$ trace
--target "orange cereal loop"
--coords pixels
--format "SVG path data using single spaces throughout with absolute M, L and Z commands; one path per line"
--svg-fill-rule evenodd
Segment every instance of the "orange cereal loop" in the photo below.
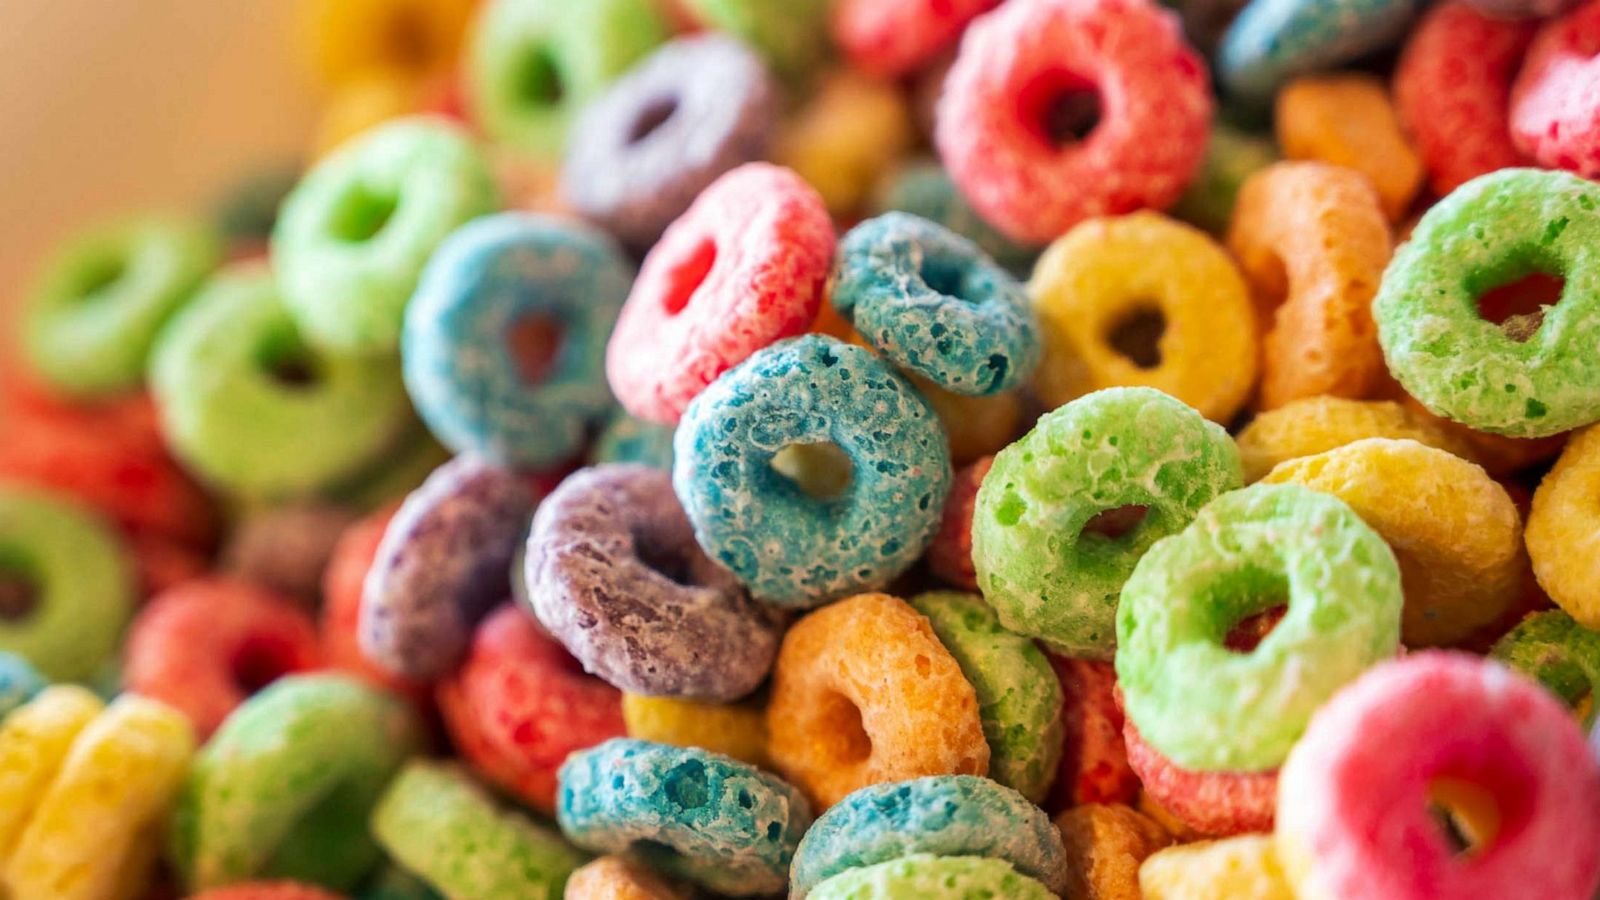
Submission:
M 1478 460 L 1471 442 L 1451 430 L 1444 421 L 1396 402 L 1379 400 L 1357 400 L 1327 396 L 1301 398 L 1255 417 L 1236 437 L 1246 483 L 1254 483 L 1283 462 L 1329 451 L 1366 438 L 1410 439 L 1471 461 Z
M 1538 583 L 1560 607 L 1586 628 L 1600 628 L 1600 498 L 1600 426 L 1590 426 L 1573 437 L 1550 472 L 1546 475 L 1535 493 L 1524 536 Z
M 1272 165 L 1249 178 L 1241 189 L 1227 241 L 1250 283 L 1259 322 L 1265 334 L 1259 407 L 1271 410 L 1296 399 L 1323 394 L 1356 398 L 1367 397 L 1380 382 L 1385 367 L 1370 307 L 1391 252 L 1389 227 L 1372 184 L 1353 170 L 1316 162 L 1285 162 Z
M 926 619 L 902 600 L 879 592 L 854 596 L 804 616 L 786 634 L 775 668 L 768 712 L 770 754 L 780 773 L 803 790 L 820 813 L 853 790 L 873 784 L 944 774 L 986 775 L 990 754 L 982 729 L 975 692 Z
M 1127 806 L 1116 804 L 1085 804 L 1064 811 L 1055 818 L 1069 860 L 1067 884 L 1061 895 L 1064 900 L 1141 900 L 1138 878 L 1139 866 L 1148 856 L 1174 843 L 1171 835 L 1151 818 Z
M 1344 73 L 1302 77 L 1291 82 L 1277 95 L 1275 116 L 1277 141 L 1288 159 L 1311 160 L 1347 167 L 1365 175 L 1375 187 L 1386 215 L 1392 223 L 1403 219 L 1422 184 L 1425 173 L 1420 158 L 1408 142 L 1383 81 L 1369 74 Z
M 604 856 L 579 868 L 570 875 L 565 886 L 564 900 L 689 900 L 693 895 L 689 890 L 668 881 L 648 868 L 619 856 Z

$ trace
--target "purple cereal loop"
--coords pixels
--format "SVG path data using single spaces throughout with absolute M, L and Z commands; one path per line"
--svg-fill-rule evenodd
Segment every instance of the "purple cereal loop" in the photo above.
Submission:
M 373 662 L 398 676 L 429 681 L 448 672 L 464 655 L 474 624 L 508 595 L 510 564 L 538 499 L 530 485 L 513 474 L 476 457 L 459 456 L 439 468 L 407 498 L 387 528 L 364 585 L 358 629 L 361 651 Z
M 750 693 L 766 677 L 775 657 L 781 626 L 778 616 L 750 598 L 732 574 L 708 558 L 698 545 L 666 472 L 635 463 L 586 468 L 569 477 L 541 506 L 529 534 L 525 569 L 526 587 L 536 616 L 589 671 L 627 692 L 725 701 Z

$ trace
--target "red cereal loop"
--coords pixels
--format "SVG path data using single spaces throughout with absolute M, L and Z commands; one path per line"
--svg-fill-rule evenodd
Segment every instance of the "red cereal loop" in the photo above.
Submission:
M 217 577 L 189 581 L 156 597 L 138 615 L 131 626 L 125 653 L 123 683 L 127 690 L 166 703 L 187 715 L 202 739 L 215 730 L 233 709 L 255 692 L 281 676 L 318 667 L 322 657 L 312 619 L 291 600 L 244 581 Z
M 1045 244 L 1086 218 L 1170 206 L 1185 188 L 1204 156 L 1212 108 L 1205 62 L 1184 43 L 1176 16 L 1145 0 L 1032 0 L 1007 4 L 970 26 L 946 81 L 937 112 L 936 143 L 947 169 L 965 196 L 986 220 L 1020 242 Z M 1074 116 L 1069 107 L 1088 108 L 1088 96 L 1097 95 L 1098 122 L 1082 140 L 1071 139 L 1066 118 L 1087 122 L 1088 114 Z
M 251 882 L 213 889 L 191 896 L 188 900 L 344 900 L 343 896 L 313 886 L 287 881 L 272 882 Z
M 1130 803 L 1139 792 L 1140 783 L 1129 764 L 1123 736 L 1124 715 L 1115 698 L 1115 670 L 1110 663 L 1047 654 L 1063 689 L 1064 750 L 1047 808 L 1060 809 L 1082 804 Z
M 1442 196 L 1471 179 L 1496 170 L 1526 164 L 1526 159 L 1512 143 L 1508 113 L 1511 85 L 1536 28 L 1534 22 L 1494 19 L 1479 13 L 1462 0 L 1453 0 L 1436 6 L 1424 16 L 1407 43 L 1394 74 L 1394 93 L 1398 112 L 1428 172 L 1433 191 Z
M 1561 17 L 1549 21 L 1540 27 L 1529 48 L 1523 67 L 1513 89 L 1510 111 L 1511 135 L 1518 148 L 1545 166 L 1568 170 L 1589 179 L 1600 177 L 1600 0 L 1592 0 Z
M 691 399 L 722 373 L 777 340 L 805 333 L 818 313 L 835 243 L 835 232 L 821 197 L 793 171 L 765 163 L 749 163 L 724 175 L 705 190 L 685 214 L 673 223 L 646 257 L 607 347 L 606 369 L 610 385 L 621 404 L 637 417 L 674 425 Z
M 320 634 L 323 654 L 328 667 L 353 674 L 368 682 L 404 695 L 423 708 L 430 705 L 431 689 L 430 685 L 397 677 L 368 660 L 360 651 L 358 635 L 359 614 L 365 579 L 372 566 L 384 533 L 399 504 L 397 502 L 371 514 L 348 528 L 341 537 L 324 572 L 322 585 L 323 601 L 320 623 Z
M 993 463 L 994 457 L 990 455 L 980 458 L 955 473 L 943 512 L 939 529 L 928 546 L 926 556 L 929 568 L 936 577 L 953 585 L 972 591 L 979 590 L 972 558 L 972 523 L 978 489 Z
M 545 813 L 554 812 L 558 768 L 569 754 L 626 734 L 619 690 L 587 674 L 557 641 L 545 634 L 525 611 L 509 603 L 490 615 L 477 629 L 468 657 L 457 672 L 440 683 L 436 695 L 446 727 L 459 752 L 480 774 Z
M 918 68 L 954 42 L 972 19 L 997 5 L 1000 0 L 836 0 L 832 13 L 832 33 L 835 42 L 854 67 L 876 77 L 897 77 Z
M 130 534 L 153 533 L 198 546 L 208 546 L 214 537 L 217 519 L 212 503 L 164 451 L 147 398 L 142 398 L 110 406 L 80 410 L 20 411 L 5 423 L 5 441 L 0 442 L 0 482 L 29 484 L 61 492 L 101 511 Z
M 1183 769 L 1145 742 L 1132 721 L 1128 719 L 1124 726 L 1127 759 L 1149 796 L 1185 825 L 1204 836 L 1219 837 L 1272 830 L 1275 812 L 1278 776 L 1277 770 L 1257 772 L 1200 771 Z

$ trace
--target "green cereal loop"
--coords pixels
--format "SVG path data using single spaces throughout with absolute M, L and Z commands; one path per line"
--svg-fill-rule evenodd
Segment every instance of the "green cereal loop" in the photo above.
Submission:
M 1121 387 L 1090 393 L 1043 416 L 1031 432 L 999 453 L 977 496 L 972 529 L 974 563 L 982 592 L 1007 629 L 1045 641 L 1051 648 L 1068 655 L 1107 660 L 1113 656 L 1116 638 L 1115 617 L 1118 594 L 1138 559 L 1159 539 L 1183 529 L 1212 498 L 1243 484 L 1239 453 L 1226 432 L 1180 401 L 1154 389 Z M 1130 532 L 1114 538 L 1085 528 L 1097 514 L 1127 506 L 1147 506 L 1145 517 Z
M 1551 435 L 1600 420 L 1600 242 L 1600 186 L 1565 172 L 1507 168 L 1467 182 L 1427 212 L 1386 269 L 1373 309 L 1387 365 L 1406 390 L 1435 413 L 1482 431 L 1527 438 Z M 1502 326 L 1483 320 L 1478 312 L 1478 298 L 1488 291 L 1536 272 L 1559 276 L 1566 282 L 1559 303 L 1544 309 L 1542 324 L 1520 343 Z
M 1198 770 L 1262 771 L 1279 766 L 1320 705 L 1373 664 L 1393 656 L 1398 648 L 1402 594 L 1398 564 L 1386 542 L 1338 498 L 1296 485 L 1258 484 L 1214 500 L 1182 533 L 1157 542 L 1139 563 L 1123 590 L 1117 620 L 1119 646 L 1115 662 L 1127 714 L 1150 744 L 1181 767 Z M 1241 620 L 1286 603 L 1286 614 L 1253 651 L 1237 654 L 1223 645 L 1229 630 Z
M 118 534 L 95 513 L 57 495 L 20 486 L 0 487 L 0 580 L 17 577 L 36 592 L 31 610 L 19 617 L 0 616 L 0 650 L 23 658 L 48 680 L 90 682 L 112 658 L 135 603 L 134 569 Z
M 52 386 L 64 392 L 85 396 L 106 394 L 136 387 L 144 376 L 146 358 L 161 326 L 184 302 L 218 262 L 222 253 L 217 237 L 198 223 L 184 219 L 149 216 L 97 227 L 74 237 L 52 256 L 24 303 L 23 348 L 33 369 Z
M 406 306 L 428 259 L 441 241 L 463 223 L 496 209 L 498 192 L 486 159 L 466 131 L 441 118 L 414 117 L 391 121 L 362 134 L 319 162 L 284 200 L 271 240 L 273 266 L 286 305 L 309 342 L 328 349 L 360 354 L 393 354 L 397 349 Z
M 309 675 L 283 677 L 236 709 L 196 756 L 175 811 L 170 836 L 173 856 L 190 889 L 196 891 L 248 880 L 288 879 L 318 884 L 336 891 L 348 891 L 379 863 L 382 854 L 366 827 L 370 812 L 397 769 L 423 745 L 422 728 L 409 704 L 391 694 L 343 676 Z
M 830 0 L 682 0 L 689 11 L 709 28 L 732 34 L 755 49 L 782 79 L 791 83 L 800 82 L 814 74 L 821 60 L 828 53 Z
M 560 900 L 568 876 L 589 857 L 569 845 L 559 834 L 514 811 L 499 811 L 490 796 L 455 766 L 417 760 L 407 765 L 390 785 L 371 816 L 371 831 L 390 857 L 417 874 L 449 900 Z
M 1491 656 L 1537 680 L 1570 707 L 1576 708 L 1585 699 L 1600 693 L 1600 635 L 1583 627 L 1565 612 L 1553 610 L 1528 615 L 1515 627 L 1497 641 L 1490 652 Z M 1585 731 L 1595 719 L 1592 703 L 1585 717 Z
M 942 644 L 951 653 L 977 694 L 982 726 L 991 750 L 989 777 L 1037 803 L 1043 799 L 1055 774 L 1063 748 L 1062 691 L 1049 661 L 1031 640 L 1003 629 L 995 612 L 976 595 L 949 590 L 919 594 L 908 602 L 928 620 Z
M 943 857 L 926 854 L 914 854 L 894 860 L 843 872 L 820 883 L 807 894 L 808 900 L 998 900 L 1054 900 L 1055 896 L 1041 883 L 1017 872 L 1010 863 L 999 859 L 975 857 Z
M 571 120 L 613 80 L 669 37 L 669 28 L 650 0 L 490 0 L 484 7 L 470 37 L 465 63 L 467 91 L 478 122 L 490 137 L 530 156 L 559 159 Z
M 392 360 L 324 354 L 306 347 L 265 269 L 246 269 L 219 275 L 167 328 L 151 356 L 151 388 L 158 405 L 163 432 L 175 454 L 206 481 L 239 494 L 262 497 L 305 494 L 330 485 L 377 460 L 406 425 L 411 412 L 397 366 Z M 301 370 L 305 383 L 284 380 L 275 373 L 285 367 Z

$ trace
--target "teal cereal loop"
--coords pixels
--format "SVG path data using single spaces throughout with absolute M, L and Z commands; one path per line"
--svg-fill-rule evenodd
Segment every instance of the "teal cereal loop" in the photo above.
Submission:
M 135 601 L 134 567 L 118 534 L 96 514 L 62 497 L 21 486 L 0 486 L 0 661 L 19 657 L 47 679 L 62 681 L 89 681 L 114 660 L 123 629 L 131 616 Z M 24 687 L 38 678 L 14 669 L 10 675 L 0 670 L 0 702 L 18 698 L 7 696 L 12 684 Z
M 490 794 L 458 767 L 444 763 L 416 761 L 405 766 L 388 787 L 372 814 L 372 833 L 390 858 L 423 880 L 447 900 L 560 900 L 568 877 L 586 858 L 554 831 L 513 810 L 500 808 Z
M 467 132 L 443 119 L 420 117 L 392 121 L 359 136 L 320 162 L 285 199 L 271 241 L 273 266 L 286 305 L 310 343 L 344 353 L 389 354 L 398 348 L 406 306 L 428 259 L 445 237 L 466 221 L 495 210 L 498 195 L 487 162 Z
M 1004 860 L 979 857 L 943 857 L 924 854 L 915 854 L 898 859 L 844 872 L 821 883 L 807 895 L 810 900 L 995 900 L 1053 900 L 1057 896 L 1039 882 L 1020 873 Z
M 22 321 L 23 349 L 33 369 L 57 390 L 76 395 L 99 395 L 137 387 L 143 377 L 147 355 L 163 323 L 186 301 L 221 258 L 221 245 L 216 235 L 199 224 L 178 218 L 150 216 L 95 227 L 70 239 L 47 264 L 25 301 Z
M 563 832 L 580 847 L 599 853 L 631 853 L 650 866 L 694 882 L 720 894 L 746 896 L 771 894 L 783 890 L 796 846 L 812 821 L 809 804 L 794 786 L 751 765 L 708 751 L 618 737 L 570 756 L 561 768 L 557 813 Z
M 1206 507 L 1187 529 L 1155 544 L 1141 560 L 1123 590 L 1117 620 L 1116 668 L 1127 714 L 1149 744 L 1183 768 L 1199 770 L 1263 771 L 1280 765 L 1314 713 L 1327 699 L 1373 664 L 1393 656 L 1398 648 L 1402 596 L 1398 564 L 1388 545 L 1341 500 L 1300 486 L 1260 484 L 1222 496 Z M 1287 604 L 1284 617 L 1251 652 L 1235 652 L 1224 644 L 1230 630 L 1243 620 Z
M 405 699 L 342 676 L 310 675 L 282 678 L 235 710 L 196 756 L 173 817 L 170 838 L 174 859 L 188 886 L 197 891 L 248 880 L 291 879 L 341 891 L 350 890 L 383 856 L 368 829 L 368 815 L 403 761 L 422 747 L 422 727 Z
M 1180 531 L 1212 499 L 1243 484 L 1239 454 L 1227 432 L 1175 398 L 1153 389 L 1121 387 L 1090 393 L 1042 417 L 1031 432 L 998 454 L 979 491 L 972 527 L 974 562 L 981 590 L 1007 629 L 1042 640 L 1061 653 L 1100 659 L 1111 659 L 1116 641 L 1115 614 L 1119 592 L 1141 556 L 1160 538 Z
M 1409 393 L 1435 413 L 1482 431 L 1523 438 L 1548 436 L 1600 420 L 1600 198 L 1600 185 L 1563 172 L 1512 168 L 1485 175 L 1463 185 L 1426 213 L 1387 269 L 1372 308 L 1389 369 Z M 1559 302 L 1542 310 L 1542 320 L 1513 316 L 1502 327 L 1481 318 L 1477 301 L 1485 292 L 1535 273 L 1560 277 L 1565 282 Z
M 160 414 L 162 431 L 173 452 L 201 479 L 236 494 L 261 498 L 308 494 L 352 477 L 383 456 L 408 427 L 412 416 L 396 361 L 324 353 L 309 347 L 282 303 L 270 274 L 260 269 L 239 269 L 221 274 L 168 326 L 151 357 L 151 386 Z
M 1019 794 L 989 779 L 966 775 L 947 775 L 871 785 L 851 793 L 824 813 L 806 834 L 797 851 L 790 873 L 790 898 L 801 900 L 817 885 L 843 872 L 917 854 L 957 857 L 985 857 L 1005 861 L 1025 875 L 1058 890 L 1067 882 L 1069 864 L 1059 831 L 1041 809 Z
M 1030 639 L 1005 630 L 993 610 L 978 595 L 951 591 L 922 593 L 908 602 L 929 621 L 940 641 L 953 656 L 977 694 L 981 722 L 990 750 L 989 777 L 1037 803 L 1043 799 L 1056 772 L 1063 746 L 1062 692 L 1047 658 Z
M 1594 722 L 1595 716 L 1592 698 L 1600 684 L 1600 634 L 1582 626 L 1565 612 L 1554 610 L 1531 614 L 1495 643 L 1490 655 L 1538 681 L 1570 707 L 1584 709 L 1585 728 Z

